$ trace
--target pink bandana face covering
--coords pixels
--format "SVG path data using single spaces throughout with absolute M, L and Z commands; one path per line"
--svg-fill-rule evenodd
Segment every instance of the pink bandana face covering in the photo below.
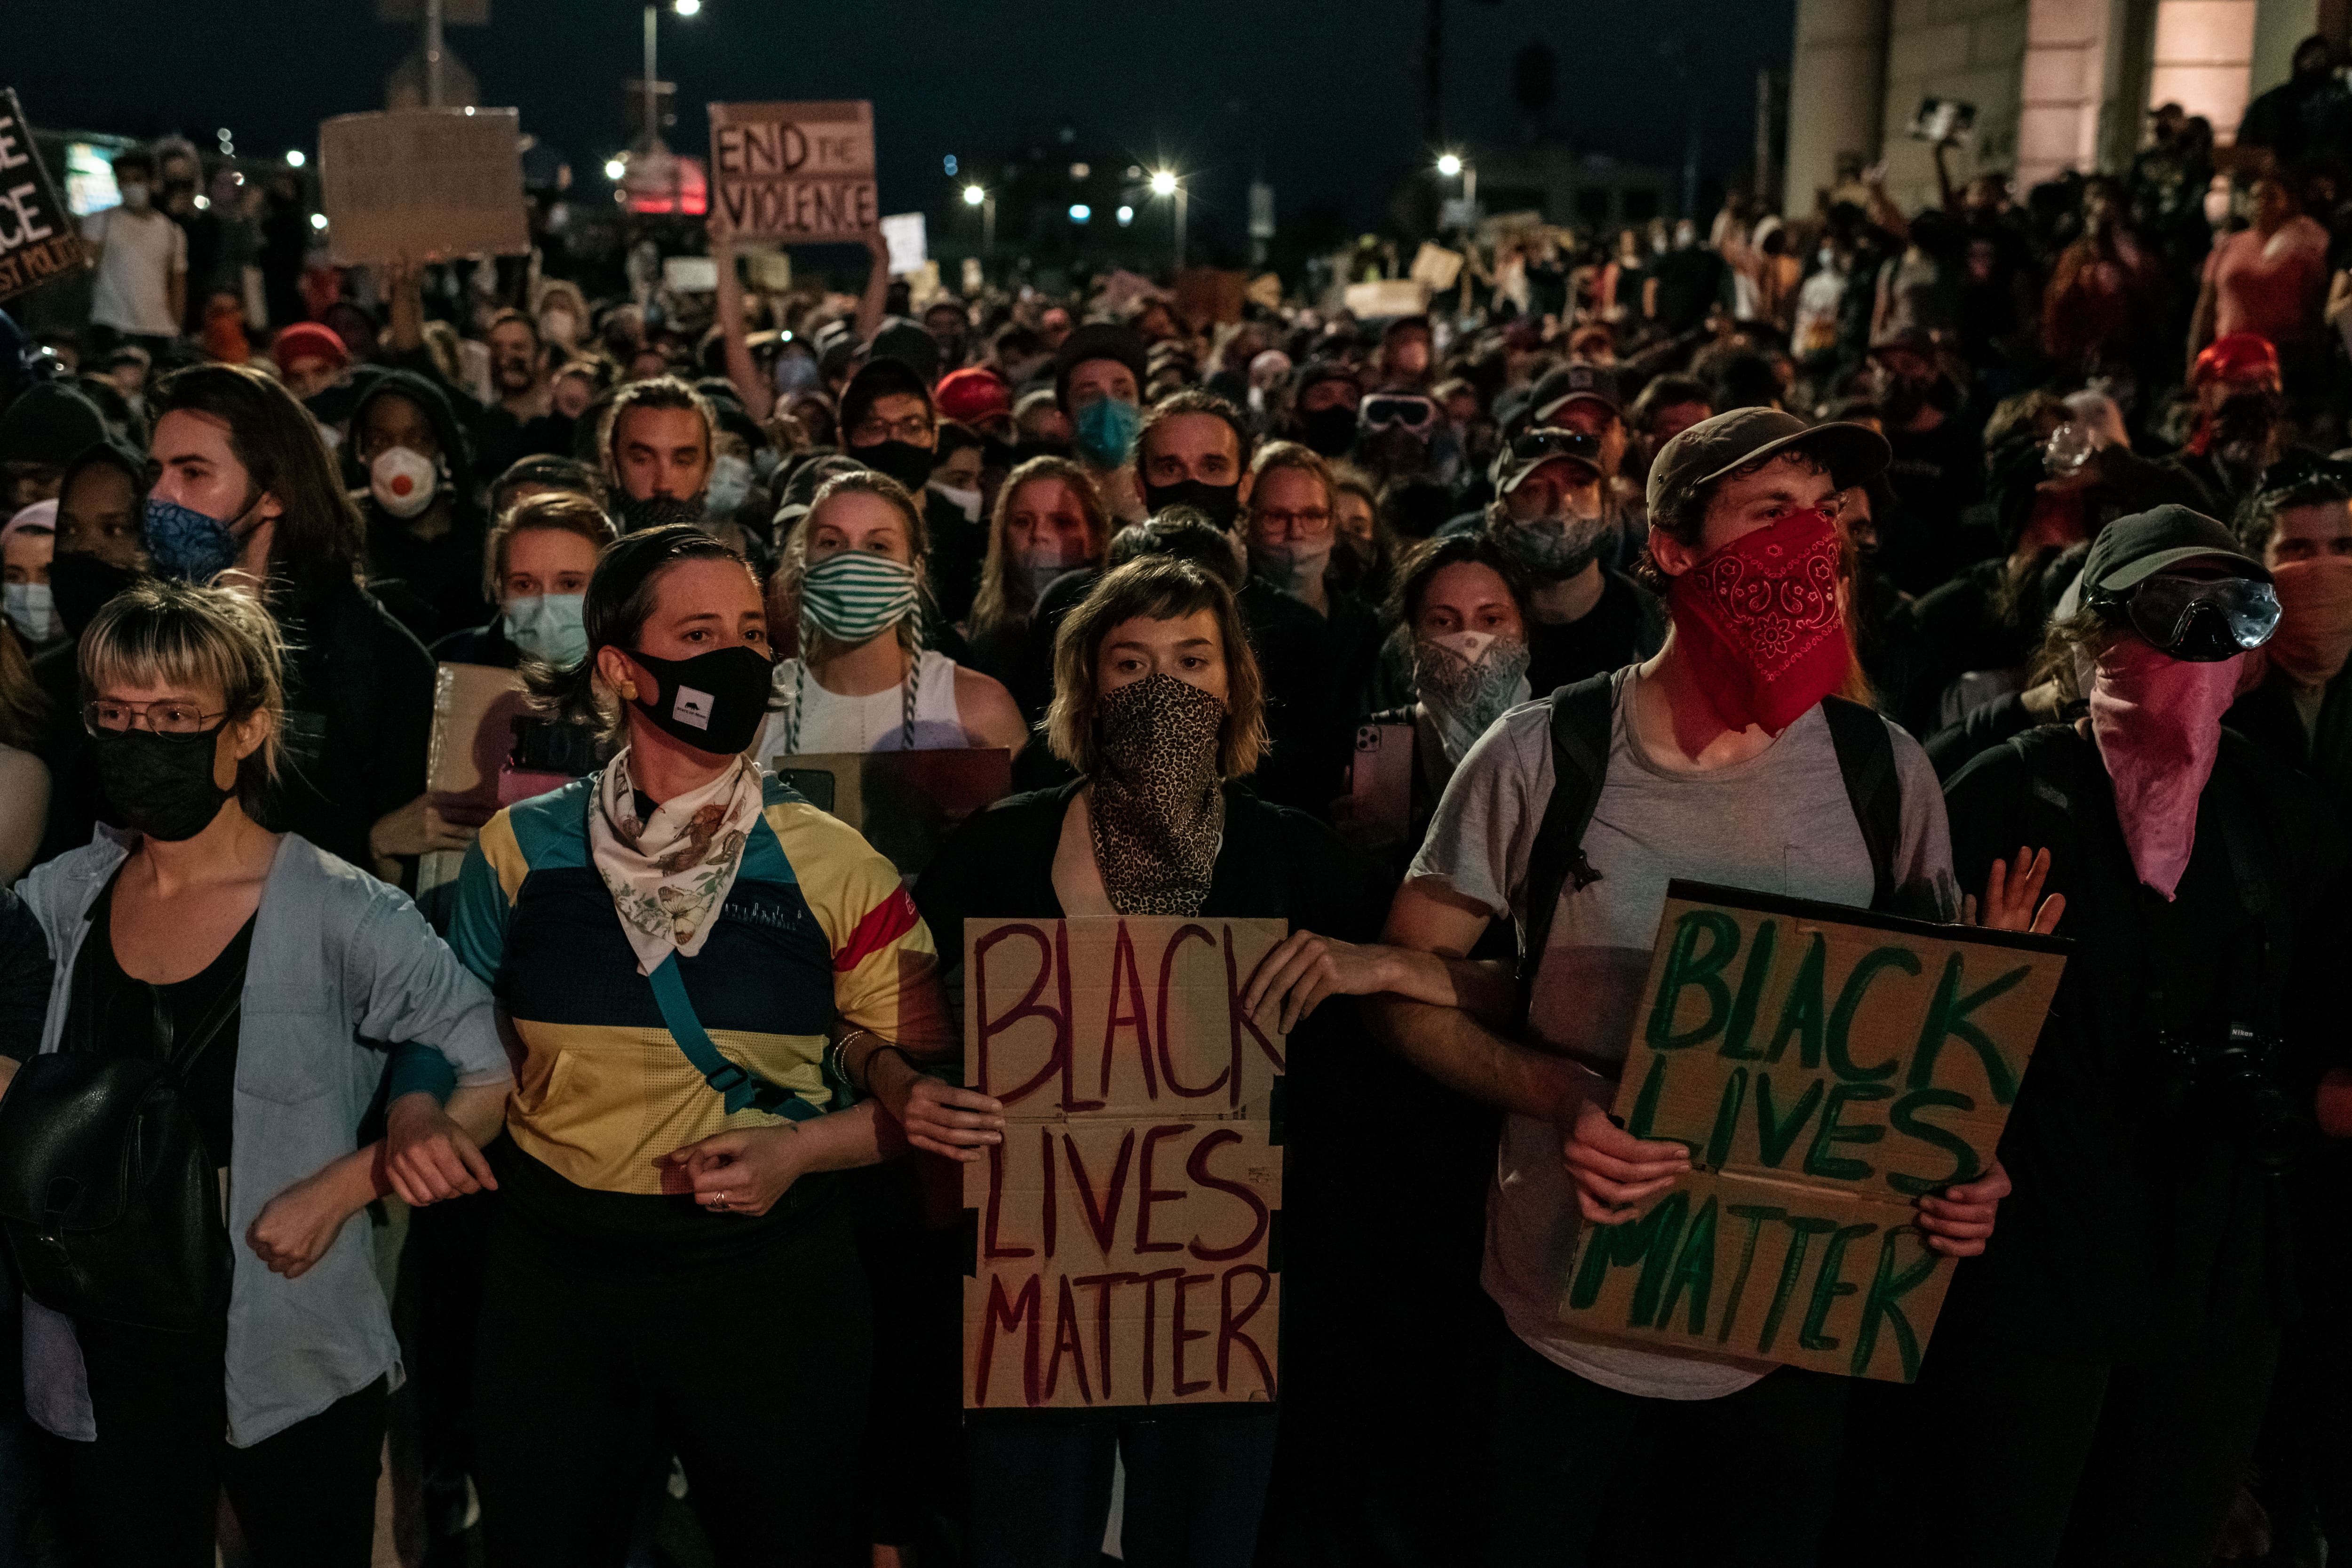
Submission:
M 2215 764 L 2222 716 L 2236 698 L 2242 656 L 2213 662 L 2178 661 L 2135 637 L 2123 638 L 2096 659 L 2088 700 L 2093 735 L 2113 784 L 2118 817 L 2135 870 L 2144 884 L 2171 900 L 2193 849 L 2199 799 Z

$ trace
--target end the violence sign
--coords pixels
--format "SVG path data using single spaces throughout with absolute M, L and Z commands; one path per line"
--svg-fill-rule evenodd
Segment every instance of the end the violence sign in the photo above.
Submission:
M 1564 1289 L 1562 1321 L 1597 1333 L 1881 1380 L 1913 1381 L 1950 1279 L 1953 1260 L 1927 1247 L 1913 1202 L 1989 1168 L 2072 945 L 2053 937 L 1938 925 L 1680 881 L 1670 886 L 1616 1109 L 1633 1136 L 1685 1144 L 1692 1170 L 1619 1226 L 1584 1226 Z
M 42 163 L 14 89 L 0 89 L 0 300 L 11 298 L 80 268 L 87 259 L 71 216 Z
M 1256 963 L 1287 933 L 1283 920 L 1124 918 L 967 921 L 964 942 L 965 1082 L 1005 1104 L 1004 1140 L 964 1168 L 964 1201 L 976 1233 L 974 1267 L 965 1284 L 964 1406 L 970 1411 L 1038 1411 L 1272 1401 L 1278 1387 L 1279 1273 L 1273 1236 L 1282 1200 L 1282 1160 L 1274 1115 L 1277 1082 L 1285 1069 L 1285 1037 L 1249 1020 L 1238 998 Z
M 717 103 L 709 106 L 711 132 L 712 214 L 722 218 L 736 239 L 758 244 L 865 243 L 881 233 L 872 110 L 868 100 L 823 102 Z

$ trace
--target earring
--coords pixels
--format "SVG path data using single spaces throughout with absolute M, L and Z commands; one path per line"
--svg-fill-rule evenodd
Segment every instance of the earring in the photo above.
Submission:
M 637 698 L 636 689 L 632 681 L 623 681 L 620 687 L 620 692 L 624 700 L 635 702 Z

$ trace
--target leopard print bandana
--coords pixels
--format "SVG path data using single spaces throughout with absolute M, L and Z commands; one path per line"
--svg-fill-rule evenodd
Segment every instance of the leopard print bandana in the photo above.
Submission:
M 745 757 L 707 785 L 659 805 L 646 821 L 638 819 L 628 750 L 615 755 L 595 784 L 595 802 L 588 819 L 592 859 L 610 892 L 642 973 L 647 974 L 674 953 L 686 958 L 698 954 L 715 925 L 717 912 L 736 878 L 748 836 L 762 810 L 762 775 L 759 765 Z
M 1121 915 L 1197 915 L 1207 895 L 1222 837 L 1224 805 L 1219 766 L 1219 737 L 1229 710 L 1220 699 L 1173 676 L 1159 672 L 1103 696 L 1097 712 L 1100 763 L 1093 778 L 1090 816 L 1097 858 L 1109 901 Z

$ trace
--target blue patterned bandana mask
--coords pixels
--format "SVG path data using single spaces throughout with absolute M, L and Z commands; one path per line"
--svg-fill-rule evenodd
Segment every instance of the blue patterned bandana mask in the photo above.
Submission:
M 231 529 L 234 520 L 223 520 L 151 494 L 145 502 L 144 522 L 147 543 L 155 569 L 161 575 L 199 584 L 207 584 L 236 563 L 240 544 Z

